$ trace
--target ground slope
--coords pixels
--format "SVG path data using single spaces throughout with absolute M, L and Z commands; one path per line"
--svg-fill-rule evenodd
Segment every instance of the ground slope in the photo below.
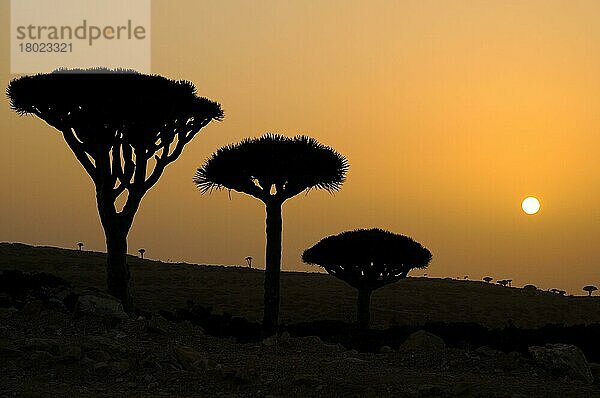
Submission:
M 372 303 L 373 328 L 384 328 L 394 325 L 423 323 L 429 321 L 460 322 L 476 322 L 488 327 L 504 327 L 510 319 L 518 327 L 536 328 L 553 323 L 562 323 L 566 325 L 600 323 L 600 297 L 563 297 L 547 292 L 528 292 L 518 288 L 508 288 L 476 281 L 466 281 L 426 278 L 408 278 L 395 284 L 380 289 L 373 294 Z M 170 264 L 149 260 L 142 260 L 132 256 L 129 261 L 132 272 L 136 304 L 146 311 L 171 310 L 177 307 L 184 307 L 187 300 L 213 307 L 214 312 L 226 312 L 253 320 L 261 319 L 263 287 L 263 271 L 245 268 L 183 264 Z M 355 317 L 355 290 L 330 275 L 314 273 L 282 272 L 282 287 L 281 320 L 287 324 L 324 319 L 350 321 Z M 47 247 L 36 247 L 20 244 L 0 243 L 0 269 L 14 269 L 48 272 L 64 278 L 79 287 L 95 286 L 101 288 L 105 287 L 105 254 Z

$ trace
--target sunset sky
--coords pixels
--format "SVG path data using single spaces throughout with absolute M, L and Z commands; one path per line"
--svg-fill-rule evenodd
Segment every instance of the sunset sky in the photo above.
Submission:
M 514 285 L 534 284 L 542 288 L 560 288 L 579 295 L 584 284 L 600 284 L 600 157 L 600 2 L 595 0 L 485 1 L 354 1 L 234 1 L 154 0 L 152 12 L 152 72 L 172 78 L 192 80 L 202 95 L 222 103 L 226 118 L 202 130 L 143 200 L 129 237 L 130 254 L 144 246 L 147 258 L 214 264 L 244 264 L 244 257 L 253 256 L 257 268 L 264 267 L 264 204 L 243 194 L 222 192 L 202 196 L 191 182 L 195 171 L 216 148 L 244 138 L 271 132 L 309 135 L 345 154 L 351 164 L 347 181 L 338 194 L 314 191 L 293 198 L 284 204 L 283 270 L 319 270 L 301 263 L 300 253 L 324 236 L 359 227 L 379 227 L 411 236 L 433 251 L 434 259 L 427 273 L 431 276 L 512 279 Z M 0 241 L 70 247 L 82 240 L 88 250 L 105 250 L 104 237 L 97 212 L 93 184 L 58 133 L 36 117 L 18 117 L 4 97 L 0 104 L 0 128 L 3 146 L 0 158 Z M 14 76 L 9 73 L 9 1 L 0 1 L 1 86 L 5 87 Z M 520 202 L 529 195 L 540 199 L 542 208 L 536 216 L 525 215 Z

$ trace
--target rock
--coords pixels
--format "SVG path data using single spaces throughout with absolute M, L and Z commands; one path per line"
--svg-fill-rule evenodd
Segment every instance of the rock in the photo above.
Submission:
M 199 326 L 193 325 L 189 320 L 185 320 L 175 325 L 175 328 L 179 333 L 184 334 L 188 334 L 192 332 L 196 333 L 197 334 L 203 334 L 204 330 Z
M 21 357 L 24 354 L 21 351 L 5 347 L 0 347 L 0 358 L 6 359 L 17 358 Z
M 150 320 L 146 324 L 146 330 L 155 334 L 164 335 L 168 334 L 169 323 L 166 319 L 161 316 L 157 314 L 153 314 Z
M 315 387 L 323 384 L 323 380 L 313 375 L 301 374 L 299 374 L 294 377 L 294 379 L 293 383 L 296 385 L 304 385 L 312 387 Z
M 384 345 L 379 350 L 380 353 L 389 353 L 393 352 L 393 350 L 390 346 Z
M 109 316 L 121 319 L 125 319 L 129 316 L 124 312 L 121 302 L 117 299 L 107 294 L 97 291 L 84 291 L 78 298 L 75 308 L 75 312 L 99 316 Z
M 432 353 L 444 351 L 445 347 L 444 341 L 439 337 L 431 333 L 421 330 L 420 330 L 410 335 L 403 344 L 399 348 L 400 351 L 415 351 Z
M 80 365 L 85 367 L 89 366 L 93 366 L 96 362 L 88 357 L 86 356 L 84 356 L 79 362 Z
M 346 350 L 344 346 L 338 343 L 339 344 L 323 344 L 322 346 L 322 350 L 326 352 L 343 352 Z
M 49 308 L 60 311 L 65 312 L 69 311 L 62 301 L 54 297 L 49 299 L 47 303 Z
M 2 293 L 0 293 L 0 307 L 6 308 L 9 307 L 13 305 L 13 301 L 12 299 L 9 295 Z
M 524 361 L 523 357 L 520 353 L 516 352 L 510 352 L 506 354 L 501 352 L 496 358 L 498 365 L 502 371 L 512 371 L 517 369 L 521 367 Z
M 148 374 L 145 375 L 139 378 L 140 381 L 146 384 L 147 384 L 151 383 L 154 379 L 154 377 L 152 375 Z
M 566 375 L 574 379 L 581 380 L 587 383 L 593 383 L 594 379 L 590 368 L 582 351 L 577 346 L 566 344 L 549 344 L 544 347 L 536 346 L 529 347 L 529 351 L 532 355 L 534 359 L 540 366 L 553 373 L 560 376 Z
M 315 345 L 322 345 L 323 343 L 323 342 L 320 337 L 316 336 L 306 336 L 302 338 L 301 338 L 304 342 Z
M 236 384 L 250 384 L 255 377 L 252 375 L 247 371 L 243 369 L 236 369 L 227 379 L 227 380 Z
M 126 372 L 131 368 L 131 364 L 129 361 L 125 360 L 120 360 L 122 361 L 114 361 L 109 363 L 109 367 L 111 372 L 115 374 L 122 374 Z
M 600 383 L 600 364 L 596 363 L 589 363 L 589 365 L 592 375 L 593 376 L 596 383 Z
M 207 370 L 215 367 L 216 363 L 208 359 L 205 354 L 196 351 L 191 348 L 184 346 L 179 345 L 175 345 L 173 348 L 173 352 L 175 356 L 179 362 L 185 370 L 195 371 L 202 370 Z
M 80 347 L 76 346 L 68 346 L 61 349 L 63 359 L 68 360 L 79 361 L 82 357 L 82 351 Z
M 12 317 L 15 312 L 17 312 L 19 311 L 14 308 L 15 307 L 5 308 L 0 307 L 0 319 L 7 319 L 11 317 Z
M 112 356 L 116 356 L 123 355 L 126 351 L 124 347 L 119 344 L 115 342 L 115 339 L 105 336 L 97 335 L 87 335 L 82 338 L 81 347 L 87 352 L 101 350 L 105 351 Z
M 33 300 L 26 303 L 21 310 L 21 314 L 24 316 L 29 317 L 38 317 L 41 313 L 44 308 L 45 308 L 44 303 L 40 300 Z
M 105 362 L 98 362 L 93 365 L 94 370 L 102 370 L 107 369 L 109 365 Z
M 279 337 L 280 344 L 281 343 L 285 345 L 289 345 L 291 340 L 290 332 L 284 331 Z
M 39 363 L 47 362 L 56 359 L 49 352 L 45 351 L 32 351 L 28 354 L 28 358 L 34 362 Z
M 491 348 L 487 346 L 482 346 L 477 348 L 474 352 L 478 355 L 482 356 L 483 357 L 494 357 L 498 356 L 503 353 L 502 352 Z
M 59 345 L 57 341 L 53 339 L 33 338 L 25 341 L 19 348 L 20 350 L 25 351 L 43 351 L 51 353 L 57 355 L 59 354 Z
M 87 357 L 97 362 L 108 362 L 111 358 L 111 356 L 106 352 L 102 350 L 92 350 L 86 353 Z
M 365 364 L 368 362 L 366 361 L 358 358 L 353 357 L 349 357 L 342 359 L 342 363 L 343 362 L 351 364 Z
M 151 352 L 140 362 L 141 368 L 162 370 L 167 369 L 180 369 L 182 368 L 172 354 L 163 352 Z
M 262 345 L 267 346 L 275 346 L 277 343 L 277 338 L 275 335 L 268 337 L 261 341 Z

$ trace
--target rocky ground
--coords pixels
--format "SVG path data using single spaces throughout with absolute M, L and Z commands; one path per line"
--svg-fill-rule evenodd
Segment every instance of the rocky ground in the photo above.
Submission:
M 188 322 L 172 323 L 155 313 L 128 318 L 113 298 L 95 289 L 73 290 L 58 283 L 49 288 L 34 284 L 35 290 L 15 297 L 5 294 L 0 301 L 11 306 L 0 308 L 0 396 L 44 397 L 49 396 L 187 396 L 302 397 L 321 396 L 360 397 L 364 396 L 425 397 L 461 396 L 500 397 L 583 397 L 600 396 L 600 384 L 593 383 L 593 373 L 597 373 L 597 365 L 587 363 L 582 353 L 574 346 L 533 347 L 529 354 L 505 353 L 482 347 L 471 351 L 447 347 L 439 337 L 421 331 L 413 335 L 396 350 L 383 346 L 380 353 L 361 353 L 336 345 L 325 344 L 316 336 L 295 338 L 286 333 L 256 343 L 240 344 L 233 340 L 209 336 L 199 327 Z

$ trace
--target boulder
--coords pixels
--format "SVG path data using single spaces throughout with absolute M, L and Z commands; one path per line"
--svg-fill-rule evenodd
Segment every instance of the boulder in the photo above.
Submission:
M 443 351 L 445 348 L 445 344 L 443 340 L 439 337 L 431 333 L 421 330 L 420 330 L 410 335 L 400 347 L 399 350 L 402 351 L 412 351 L 434 353 Z
M 96 362 L 108 362 L 111 358 L 111 357 L 106 351 L 100 350 L 92 350 L 88 352 L 87 352 L 86 356 Z
M 44 303 L 40 300 L 31 300 L 33 301 L 28 301 L 23 307 L 21 310 L 21 313 L 23 316 L 36 318 L 37 317 L 41 314 L 42 310 L 44 310 Z
M 477 348 L 474 352 L 478 355 L 482 357 L 496 357 L 502 354 L 502 352 L 494 349 L 487 346 L 482 346 Z
M 153 314 L 150 320 L 146 324 L 146 330 L 155 334 L 164 335 L 168 334 L 169 322 L 164 318 L 162 316 L 157 314 Z
M 600 383 L 600 364 L 596 363 L 589 363 L 590 369 L 595 382 L 598 383 Z
M 565 375 L 577 380 L 592 384 L 594 380 L 590 367 L 583 353 L 578 347 L 568 344 L 549 344 L 544 347 L 536 346 L 531 346 L 528 350 L 537 364 L 554 374 L 562 376 Z
M 94 291 L 88 290 L 79 295 L 75 308 L 77 313 L 81 313 L 98 316 L 108 316 L 123 319 L 128 317 L 124 311 L 121 302 L 117 299 L 105 293 L 98 291 Z
M 80 347 L 78 346 L 64 346 L 66 347 L 61 347 L 62 358 L 65 360 L 79 361 L 82 357 L 82 351 Z
M 186 370 L 194 371 L 211 369 L 215 367 L 216 363 L 207 358 L 206 354 L 198 352 L 193 349 L 189 347 L 179 345 L 175 345 L 173 348 L 173 352 L 175 356 L 183 368 Z
M 55 355 L 59 355 L 59 344 L 57 340 L 53 339 L 36 338 L 32 338 L 25 341 L 20 345 L 19 349 L 23 351 L 41 351 L 51 353 Z

